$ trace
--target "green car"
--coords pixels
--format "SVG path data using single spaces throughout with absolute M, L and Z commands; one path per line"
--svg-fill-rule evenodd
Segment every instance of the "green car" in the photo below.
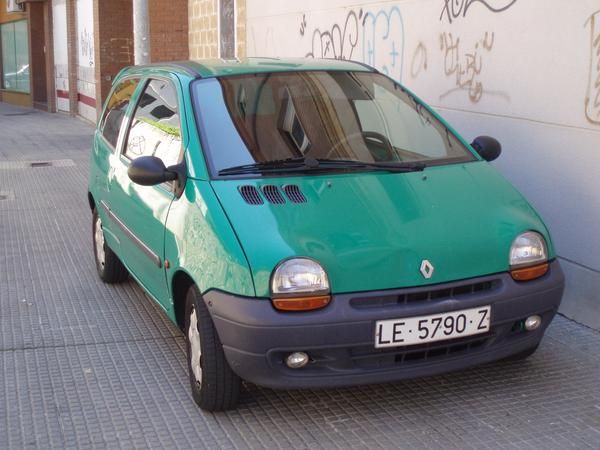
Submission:
M 400 84 L 366 65 L 349 61 L 253 58 L 241 61 L 185 62 L 126 68 L 117 76 L 96 130 L 91 161 L 88 198 L 93 215 L 93 243 L 98 275 L 109 284 L 133 277 L 186 336 L 189 373 L 193 398 L 201 408 L 213 411 L 235 407 L 243 380 L 271 388 L 317 388 L 386 382 L 441 373 L 505 358 L 522 359 L 534 352 L 560 304 L 565 282 L 546 226 L 525 199 L 488 163 L 500 155 L 500 143 L 483 135 L 469 145 L 426 104 Z

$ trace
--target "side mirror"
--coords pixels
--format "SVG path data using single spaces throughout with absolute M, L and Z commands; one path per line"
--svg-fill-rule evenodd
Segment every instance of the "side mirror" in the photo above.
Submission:
M 166 168 L 163 162 L 160 158 L 153 156 L 142 156 L 132 161 L 128 169 L 128 176 L 134 183 L 145 186 L 151 186 L 178 179 L 178 175 L 176 172 L 170 171 Z
M 495 160 L 500 156 L 501 152 L 501 145 L 497 139 L 487 136 L 480 136 L 475 138 L 471 145 L 482 158 L 489 162 Z

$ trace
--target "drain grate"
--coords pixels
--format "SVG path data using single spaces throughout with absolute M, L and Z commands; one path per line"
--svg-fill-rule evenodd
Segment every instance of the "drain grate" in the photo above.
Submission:
M 24 116 L 33 114 L 33 112 L 29 112 L 29 111 L 27 112 L 7 113 L 1 115 L 7 117 Z
M 43 167 L 49 167 L 53 166 L 53 163 L 50 161 L 41 161 L 37 162 L 32 162 L 30 163 L 30 167 L 34 168 Z
M 0 201 L 11 200 L 15 199 L 14 198 L 14 192 L 12 191 L 0 191 Z
M 70 167 L 75 166 L 74 160 L 69 159 L 63 159 L 59 160 L 47 160 L 25 161 L 0 161 L 0 170 L 28 169 L 35 168 L 58 167 Z

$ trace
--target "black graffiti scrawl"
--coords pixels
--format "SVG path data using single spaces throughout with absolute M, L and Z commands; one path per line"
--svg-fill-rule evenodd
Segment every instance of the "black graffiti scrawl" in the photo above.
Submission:
M 439 20 L 443 21 L 445 17 L 451 25 L 453 20 L 461 17 L 465 17 L 471 6 L 478 4 L 483 6 L 494 13 L 500 13 L 512 7 L 518 0 L 443 0 L 443 7 L 440 15 Z
M 306 54 L 306 57 L 346 59 L 352 59 L 354 50 L 358 43 L 359 25 L 364 13 L 361 8 L 358 13 L 353 10 L 349 11 L 343 24 L 334 23 L 329 30 L 322 30 L 317 28 L 313 31 L 312 38 L 312 48 L 310 52 Z M 307 24 L 305 14 L 301 23 L 300 34 L 304 36 Z

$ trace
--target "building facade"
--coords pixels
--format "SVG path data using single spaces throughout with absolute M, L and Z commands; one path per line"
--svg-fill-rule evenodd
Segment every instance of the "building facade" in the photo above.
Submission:
M 189 0 L 188 4 L 189 24 L 189 53 L 191 59 L 218 58 L 241 58 L 247 56 L 246 47 L 246 0 Z
M 133 64 L 133 8 L 131 0 L 0 0 L 0 39 L 2 84 L 0 88 L 0 100 L 16 104 L 35 107 L 52 112 L 59 111 L 81 116 L 90 121 L 95 121 L 115 75 L 125 66 Z M 171 0 L 167 9 L 160 0 L 148 0 L 149 9 L 151 60 L 155 62 L 189 58 L 187 0 Z
M 0 100 L 24 106 L 36 106 L 44 109 L 48 107 L 48 86 L 47 81 L 51 72 L 49 56 L 44 50 L 44 43 L 49 38 L 51 31 L 49 27 L 49 11 L 46 4 L 38 2 L 28 7 L 13 0 L 0 0 Z

